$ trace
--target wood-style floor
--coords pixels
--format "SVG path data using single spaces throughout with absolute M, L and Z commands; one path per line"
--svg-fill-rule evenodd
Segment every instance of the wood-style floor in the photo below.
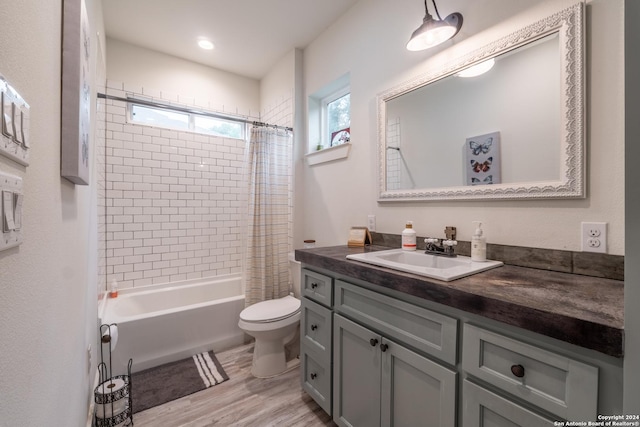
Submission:
M 328 415 L 301 388 L 299 367 L 272 379 L 256 379 L 250 373 L 253 347 L 253 343 L 215 354 L 230 379 L 224 383 L 133 415 L 134 427 L 195 427 L 218 426 L 258 427 L 271 426 L 285 427 L 302 426 L 308 427 L 323 426 L 335 426 Z

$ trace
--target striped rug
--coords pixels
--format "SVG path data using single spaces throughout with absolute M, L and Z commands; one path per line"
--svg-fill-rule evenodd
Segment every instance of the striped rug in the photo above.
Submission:
M 195 355 L 189 358 L 152 368 L 132 374 L 131 386 L 132 404 L 132 412 L 136 413 L 211 387 L 221 383 L 229 379 L 213 352 L 211 351 Z M 133 362 L 135 367 L 135 359 Z

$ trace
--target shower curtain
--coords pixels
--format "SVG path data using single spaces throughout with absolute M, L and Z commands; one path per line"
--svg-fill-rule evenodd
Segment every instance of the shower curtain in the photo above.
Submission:
M 248 197 L 246 249 L 244 258 L 245 272 L 244 276 L 246 301 L 247 306 L 265 300 L 280 298 L 287 295 L 290 291 L 288 256 L 290 250 L 291 206 L 290 202 L 292 175 L 292 137 L 289 131 L 279 130 L 265 126 L 253 126 L 246 158 L 246 165 L 248 184 Z

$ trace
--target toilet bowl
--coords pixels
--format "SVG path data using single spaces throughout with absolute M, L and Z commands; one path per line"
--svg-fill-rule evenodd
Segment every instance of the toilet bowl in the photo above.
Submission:
M 293 290 L 294 296 L 288 295 L 282 298 L 264 301 L 252 305 L 244 309 L 240 314 L 238 325 L 245 333 L 255 338 L 254 351 L 251 372 L 254 377 L 265 378 L 276 376 L 288 371 L 299 364 L 299 360 L 295 359 L 287 362 L 285 346 L 293 341 L 298 335 L 301 308 L 300 299 L 300 264 L 294 258 L 292 253 L 289 257 L 291 274 L 293 281 Z

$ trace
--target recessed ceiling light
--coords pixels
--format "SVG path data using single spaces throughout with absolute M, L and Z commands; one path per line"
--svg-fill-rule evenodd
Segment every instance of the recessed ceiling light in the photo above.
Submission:
M 211 50 L 214 48 L 214 44 L 210 41 L 205 39 L 202 39 L 198 41 L 198 43 L 199 47 L 206 50 Z

